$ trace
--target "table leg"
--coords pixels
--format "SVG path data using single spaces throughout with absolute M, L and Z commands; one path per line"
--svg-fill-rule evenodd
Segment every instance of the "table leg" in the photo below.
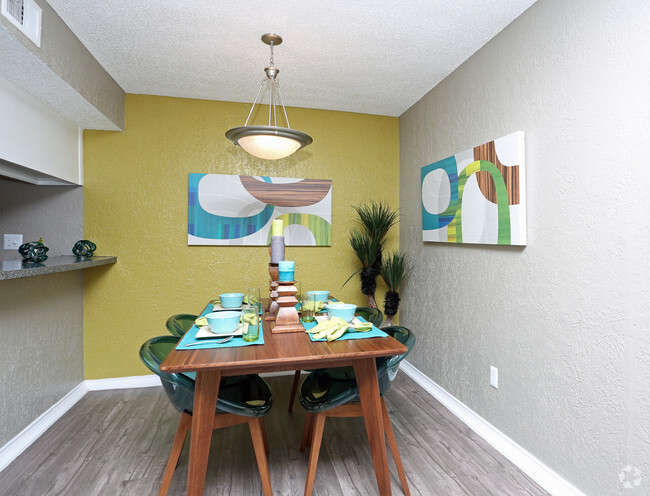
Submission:
M 383 423 L 379 387 L 377 376 L 376 362 L 374 358 L 355 361 L 354 368 L 358 386 L 360 398 L 376 476 L 380 496 L 391 496 L 391 490 L 384 429 Z
M 216 405 L 221 377 L 221 373 L 218 369 L 209 371 L 198 371 L 196 377 L 191 434 L 191 438 L 187 490 L 187 496 L 202 496 L 204 488 Z

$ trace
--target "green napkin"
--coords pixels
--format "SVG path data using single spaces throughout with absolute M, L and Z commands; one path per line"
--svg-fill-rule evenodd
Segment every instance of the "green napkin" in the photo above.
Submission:
M 243 314 L 243 321 L 246 323 L 253 325 L 257 325 L 258 323 L 258 316 L 252 313 L 246 313 L 248 314 Z
M 359 323 L 352 327 L 351 328 L 350 330 L 358 332 L 367 332 L 371 330 L 372 330 L 373 324 L 371 323 Z
M 312 392 L 311 393 L 315 399 L 319 399 L 325 395 L 328 391 L 328 389 L 326 389 L 322 391 Z
M 306 310 L 313 310 L 316 312 L 318 312 L 322 310 L 324 306 L 324 302 L 322 301 L 317 301 L 313 302 L 309 301 L 303 301 L 302 306 L 303 304 L 302 308 Z
M 259 299 L 258 298 L 253 296 L 254 297 L 250 298 L 251 301 L 249 301 L 249 297 L 248 295 L 245 295 L 243 301 L 244 303 L 249 304 L 256 304 L 260 303 Z

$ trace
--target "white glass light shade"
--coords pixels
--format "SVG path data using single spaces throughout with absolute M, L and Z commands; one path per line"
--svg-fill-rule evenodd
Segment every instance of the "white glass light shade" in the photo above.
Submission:
M 284 128 L 269 126 L 242 126 L 244 127 L 233 128 L 226 133 L 226 137 L 242 147 L 245 151 L 258 158 L 272 160 L 284 158 L 290 155 L 299 149 L 312 143 L 312 138 L 307 134 L 288 128 Z
M 239 139 L 238 144 L 247 152 L 256 157 L 269 160 L 280 159 L 289 156 L 300 148 L 300 143 L 292 139 L 278 136 L 251 135 Z

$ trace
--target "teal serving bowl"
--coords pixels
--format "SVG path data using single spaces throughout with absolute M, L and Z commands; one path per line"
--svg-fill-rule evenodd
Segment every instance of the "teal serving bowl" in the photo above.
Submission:
M 221 307 L 230 309 L 239 308 L 242 306 L 243 300 L 245 295 L 242 293 L 228 293 L 224 294 L 220 294 L 219 296 Z
M 307 291 L 306 294 L 315 296 L 315 300 L 318 301 L 327 302 L 329 299 L 330 292 L 328 291 Z
M 221 334 L 226 334 L 234 332 L 237 328 L 241 318 L 242 312 L 240 311 L 221 311 L 207 314 L 206 318 L 211 329 L 214 333 Z
M 326 306 L 326 310 L 330 318 L 334 317 L 338 317 L 348 322 L 352 321 L 354 318 L 357 306 L 353 304 L 341 303 L 333 303 Z

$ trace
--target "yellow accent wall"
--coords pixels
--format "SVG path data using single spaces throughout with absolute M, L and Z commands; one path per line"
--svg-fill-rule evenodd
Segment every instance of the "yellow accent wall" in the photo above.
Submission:
M 127 94 L 124 132 L 84 131 L 84 236 L 97 244 L 96 255 L 117 255 L 119 263 L 85 273 L 85 377 L 92 379 L 148 374 L 138 357 L 139 346 L 150 337 L 167 334 L 164 321 L 173 313 L 199 313 L 210 298 L 222 292 L 241 291 L 252 286 L 268 289 L 268 247 L 187 246 L 188 173 L 240 174 L 285 177 L 331 179 L 333 183 L 332 247 L 286 247 L 286 259 L 296 260 L 296 275 L 304 289 L 329 289 L 342 300 L 365 305 L 358 278 L 341 287 L 358 265 L 347 243 L 347 233 L 357 215 L 351 206 L 367 199 L 386 199 L 397 209 L 399 202 L 399 181 L 398 118 L 296 108 L 287 109 L 292 126 L 313 136 L 314 144 L 281 161 L 265 161 L 253 158 L 223 136 L 228 129 L 242 124 L 251 106 L 247 104 Z M 397 248 L 399 237 L 398 225 L 390 232 L 389 249 Z M 383 309 L 383 282 L 376 298 Z

